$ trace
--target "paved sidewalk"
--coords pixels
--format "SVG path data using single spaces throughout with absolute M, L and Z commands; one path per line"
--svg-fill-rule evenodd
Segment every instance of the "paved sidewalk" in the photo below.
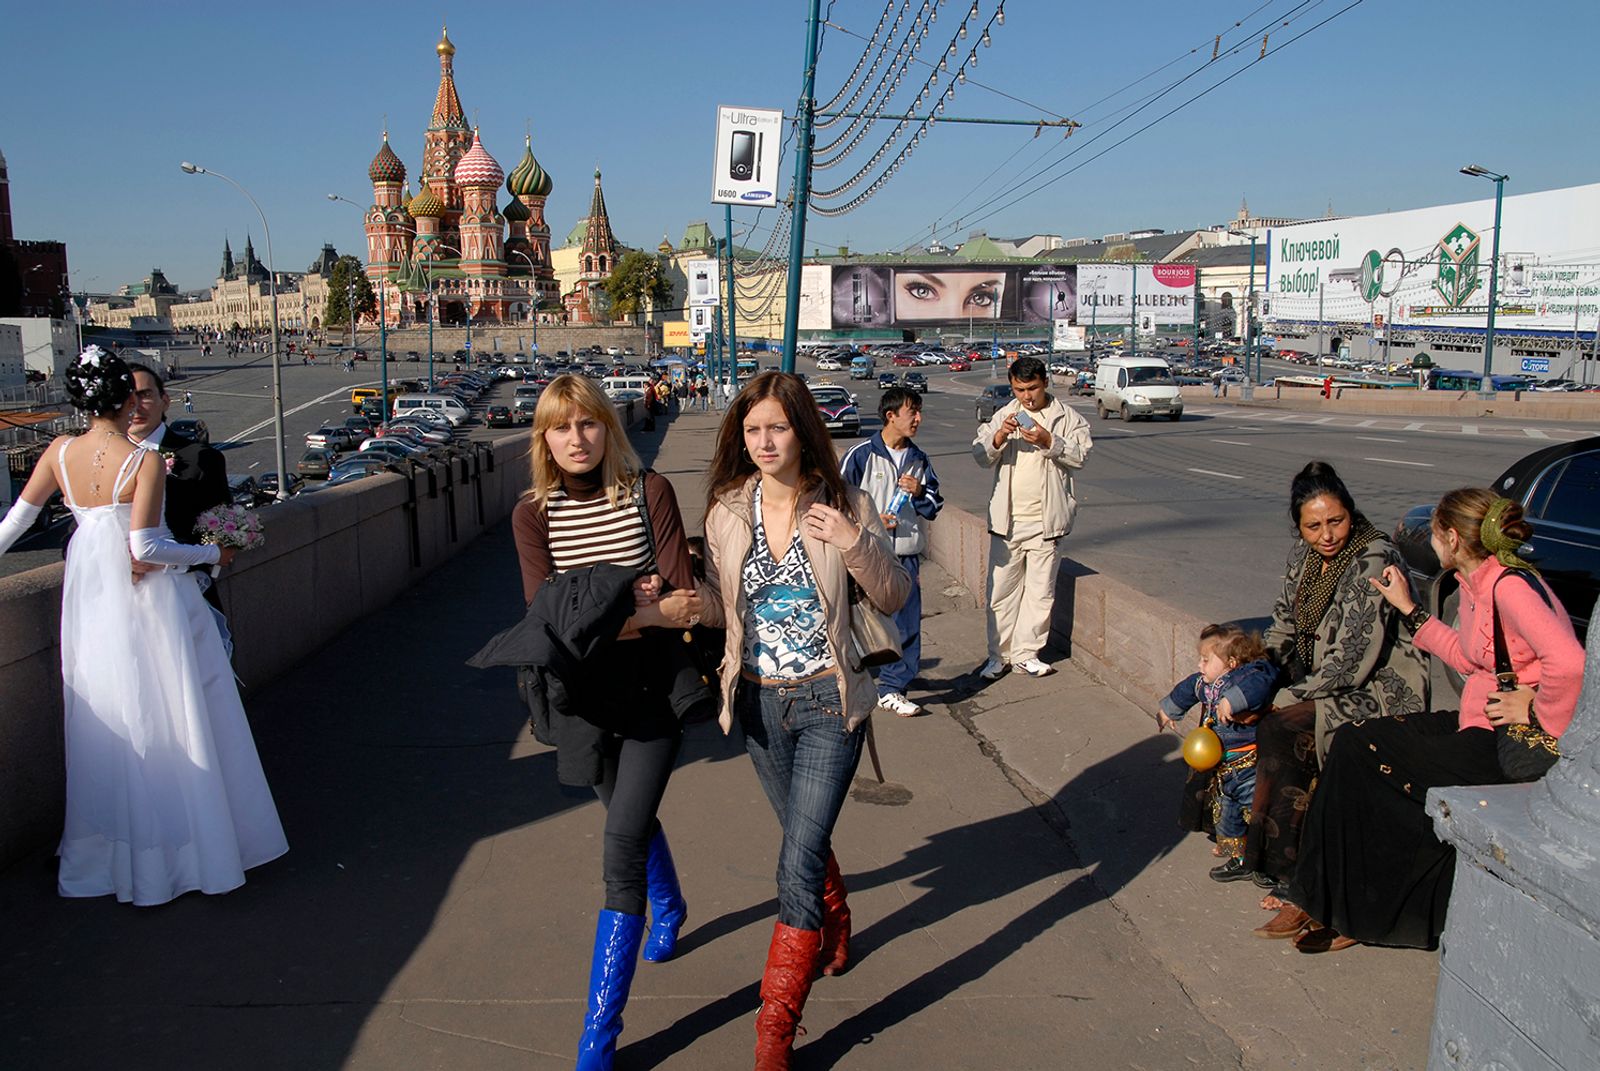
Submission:
M 8 1068 L 559 1068 L 572 1066 L 600 885 L 601 812 L 591 794 L 556 787 L 552 753 L 527 735 L 508 672 L 472 672 L 463 660 L 521 611 L 509 526 L 502 525 L 398 601 L 247 702 L 292 845 L 288 857 L 253 872 L 241 891 L 148 909 L 55 897 L 52 859 L 44 852 L 0 875 L 0 1063 Z M 1432 955 L 1365 949 L 1312 958 L 1247 933 L 1263 917 L 1248 886 L 1210 883 L 1208 844 L 1175 829 L 1180 774 L 1174 738 L 1154 735 L 1148 717 L 1068 663 L 1046 680 L 1012 677 L 975 691 L 983 640 L 982 611 L 934 567 L 925 571 L 924 717 L 874 719 L 888 784 L 876 784 L 867 761 L 836 833 L 857 927 L 855 968 L 814 988 L 797 1068 L 1422 1068 L 1437 964 Z M 640 965 L 616 1066 L 705 1069 L 749 1067 L 759 977 L 774 914 L 776 824 L 737 740 L 695 726 L 662 808 L 691 909 L 679 960 Z M 714 417 L 688 415 L 639 441 L 697 523 Z

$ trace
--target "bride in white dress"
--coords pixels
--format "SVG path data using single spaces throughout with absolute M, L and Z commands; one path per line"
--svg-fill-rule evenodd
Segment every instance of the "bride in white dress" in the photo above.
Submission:
M 126 436 L 133 416 L 134 379 L 123 361 L 92 346 L 66 369 L 68 397 L 90 418 L 86 433 L 53 441 L 0 526 L 0 554 L 9 549 L 59 487 L 78 524 L 67 551 L 61 624 L 66 770 L 65 824 L 60 846 L 59 893 L 69 898 L 114 895 L 122 902 L 156 906 L 191 891 L 223 894 L 244 884 L 244 871 L 284 854 L 287 844 L 257 754 L 215 618 L 188 566 L 230 563 L 234 549 L 176 543 L 162 520 L 166 473 L 159 453 L 132 444 Z M 170 567 L 135 574 L 132 561 Z

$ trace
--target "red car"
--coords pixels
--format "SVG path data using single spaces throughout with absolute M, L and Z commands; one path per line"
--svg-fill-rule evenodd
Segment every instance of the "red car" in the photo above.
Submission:
M 969 360 L 962 358 L 956 358 L 949 362 L 948 367 L 952 372 L 969 371 L 972 366 Z
M 915 367 L 919 366 L 919 362 L 915 358 L 908 356 L 897 356 L 892 359 L 891 365 L 895 366 L 908 367 Z

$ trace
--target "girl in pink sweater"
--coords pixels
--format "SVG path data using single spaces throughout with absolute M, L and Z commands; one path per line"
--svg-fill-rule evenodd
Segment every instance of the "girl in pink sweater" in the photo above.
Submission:
M 1459 623 L 1454 630 L 1417 605 L 1403 572 L 1392 565 L 1372 584 L 1401 613 L 1419 648 L 1439 658 L 1466 677 L 1459 710 L 1352 722 L 1337 731 L 1306 819 L 1292 898 L 1315 922 L 1295 942 L 1303 952 L 1335 951 L 1358 943 L 1433 948 L 1442 932 L 1454 871 L 1454 850 L 1438 841 L 1422 805 L 1432 787 L 1503 783 L 1495 729 L 1507 725 L 1521 742 L 1553 751 L 1572 718 L 1581 686 L 1584 655 L 1567 614 L 1534 570 L 1516 554 L 1533 532 L 1518 505 L 1484 488 L 1450 491 L 1434 510 L 1431 541 L 1442 567 L 1455 569 L 1460 582 Z M 1518 685 L 1514 691 L 1497 691 L 1493 621 L 1495 608 Z

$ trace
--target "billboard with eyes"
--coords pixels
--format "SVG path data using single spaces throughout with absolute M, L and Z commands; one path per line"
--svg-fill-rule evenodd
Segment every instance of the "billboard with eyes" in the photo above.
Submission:
M 803 304 L 829 311 L 828 323 L 817 323 L 812 316 L 799 325 L 808 329 L 861 329 L 992 321 L 1039 324 L 1074 318 L 1077 308 L 1076 272 L 1074 266 L 997 264 L 963 262 L 883 265 L 877 264 L 809 266 L 803 275 Z M 811 293 L 825 284 L 827 293 Z

